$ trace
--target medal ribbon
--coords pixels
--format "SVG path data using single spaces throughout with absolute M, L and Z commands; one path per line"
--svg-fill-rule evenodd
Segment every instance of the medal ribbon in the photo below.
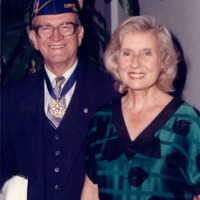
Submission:
M 66 94 L 72 87 L 77 79 L 77 66 L 73 72 L 70 77 L 65 84 L 63 88 L 59 98 L 61 98 L 66 95 Z M 47 86 L 47 88 L 51 97 L 55 100 L 57 99 L 56 94 L 55 96 L 54 90 L 49 79 L 47 74 L 45 70 L 45 79 Z

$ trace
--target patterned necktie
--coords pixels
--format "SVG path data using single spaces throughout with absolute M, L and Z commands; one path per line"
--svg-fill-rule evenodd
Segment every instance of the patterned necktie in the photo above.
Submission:
M 51 97 L 48 105 L 48 109 L 47 116 L 52 123 L 52 125 L 56 128 L 58 127 L 60 123 L 65 112 L 66 104 L 65 99 L 64 97 L 60 97 L 61 91 L 62 91 L 61 87 L 65 79 L 63 76 L 59 76 L 61 77 L 56 77 L 55 80 L 56 84 L 53 90 L 56 97 L 56 99 L 54 99 Z

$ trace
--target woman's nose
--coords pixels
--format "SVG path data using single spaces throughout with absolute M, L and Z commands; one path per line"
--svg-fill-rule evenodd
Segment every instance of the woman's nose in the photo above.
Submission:
M 132 60 L 131 66 L 134 67 L 138 67 L 139 65 L 139 56 L 137 55 L 133 55 Z

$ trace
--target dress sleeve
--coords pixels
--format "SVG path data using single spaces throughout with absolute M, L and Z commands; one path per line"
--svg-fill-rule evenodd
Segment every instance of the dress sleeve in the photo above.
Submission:
M 95 162 L 96 152 L 96 137 L 98 128 L 97 125 L 97 120 L 95 116 L 96 115 L 94 115 L 89 124 L 89 128 L 87 140 L 86 155 L 86 172 L 91 181 L 95 184 L 97 183 L 96 170 Z
M 188 148 L 188 159 L 189 163 L 186 169 L 187 173 L 186 177 L 188 177 L 188 181 L 190 185 L 191 184 L 195 195 L 196 195 L 200 194 L 200 112 L 194 108 L 191 110 L 195 111 L 191 114 L 190 123 L 190 130 L 188 136 L 189 145 Z

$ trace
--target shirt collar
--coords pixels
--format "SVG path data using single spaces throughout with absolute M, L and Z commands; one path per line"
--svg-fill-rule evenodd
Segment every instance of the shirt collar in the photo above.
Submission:
M 66 79 L 64 83 L 67 81 L 75 69 L 77 65 L 78 61 L 79 60 L 77 60 L 72 67 L 65 72 L 62 76 L 66 78 L 64 79 Z M 52 85 L 55 84 L 53 83 L 55 79 L 57 76 L 47 69 L 46 65 L 44 66 L 47 74 Z M 62 85 L 64 85 L 63 83 Z

